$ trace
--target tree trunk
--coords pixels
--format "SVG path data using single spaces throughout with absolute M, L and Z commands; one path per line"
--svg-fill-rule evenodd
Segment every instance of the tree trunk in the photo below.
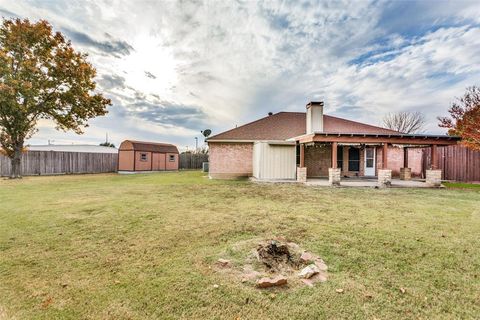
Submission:
M 21 160 L 23 147 L 23 143 L 19 143 L 15 145 L 13 157 L 11 159 L 11 171 L 10 178 L 13 179 L 19 179 L 22 177 L 21 166 Z

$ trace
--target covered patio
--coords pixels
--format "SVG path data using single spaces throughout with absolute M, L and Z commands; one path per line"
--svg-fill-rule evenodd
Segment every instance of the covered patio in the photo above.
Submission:
M 298 153 L 297 170 L 296 180 L 311 185 L 347 186 L 410 187 L 439 187 L 441 183 L 442 171 L 438 170 L 437 147 L 457 144 L 460 138 L 451 136 L 441 135 L 407 134 L 355 134 L 316 132 L 292 138 L 296 141 Z M 412 179 L 412 170 L 409 164 L 409 149 L 421 148 L 430 147 L 431 151 L 431 165 L 426 171 L 425 182 Z M 402 147 L 403 151 L 403 164 L 399 171 L 399 179 L 392 179 L 392 170 L 389 166 L 389 155 L 392 151 L 392 146 Z M 313 153 L 306 153 L 307 148 L 320 146 L 325 150 L 318 152 L 316 157 Z M 346 150 L 358 150 L 353 152 L 342 152 Z M 312 174 L 307 171 L 319 171 Z M 348 154 L 348 161 L 344 158 Z M 324 177 L 322 180 L 317 174 Z

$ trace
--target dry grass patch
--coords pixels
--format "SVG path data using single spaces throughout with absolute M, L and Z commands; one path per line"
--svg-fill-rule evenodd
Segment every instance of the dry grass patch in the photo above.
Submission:
M 26 178 L 21 181 L 0 180 L 0 305 L 3 318 L 34 319 L 257 319 L 354 318 L 363 319 L 422 318 L 426 319 L 449 318 L 475 319 L 480 313 L 480 239 L 480 192 L 471 190 L 389 189 L 385 190 L 312 188 L 294 185 L 259 185 L 241 181 L 210 181 L 197 172 L 139 175 L 100 175 Z M 232 281 L 212 267 L 224 252 L 233 260 L 245 258 L 244 251 L 231 250 L 253 239 L 270 239 L 275 235 L 282 235 L 306 249 L 321 256 L 328 265 L 329 280 L 312 288 L 300 286 L 294 290 L 259 290 L 240 281 Z

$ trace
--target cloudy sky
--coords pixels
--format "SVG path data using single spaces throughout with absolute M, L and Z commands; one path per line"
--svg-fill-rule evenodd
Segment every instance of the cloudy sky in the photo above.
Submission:
M 29 143 L 44 144 L 49 139 L 58 143 L 99 143 L 104 141 L 106 132 L 115 144 L 125 139 L 173 142 L 182 147 L 193 146 L 202 129 L 209 128 L 217 133 L 264 116 L 269 112 L 302 111 L 309 100 L 324 100 L 326 113 L 373 124 L 380 124 L 384 113 L 413 110 L 423 112 L 428 119 L 428 132 L 439 133 L 445 132 L 437 126 L 436 116 L 445 114 L 454 97 L 462 95 L 466 86 L 480 85 L 480 1 L 392 1 L 319 1 L 266 2 L 254 1 L 104 1 L 46 0 L 40 1 L 0 0 L 0 15 L 7 18 L 16 17 L 47 20 L 71 40 L 75 48 L 89 54 L 89 59 L 98 70 L 98 89 L 113 101 L 108 116 L 94 119 L 83 136 L 56 131 L 50 122 L 40 122 L 40 130 Z

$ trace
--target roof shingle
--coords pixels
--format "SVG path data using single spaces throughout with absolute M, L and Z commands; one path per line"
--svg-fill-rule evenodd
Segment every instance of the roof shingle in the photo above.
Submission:
M 210 137 L 207 141 L 224 140 L 284 140 L 305 134 L 306 132 L 306 113 L 302 112 L 280 112 L 270 116 L 268 116 L 252 122 Z M 399 134 L 399 132 L 387 129 L 327 115 L 324 115 L 324 133 L 330 133 L 351 134 L 351 133 L 374 134 Z

